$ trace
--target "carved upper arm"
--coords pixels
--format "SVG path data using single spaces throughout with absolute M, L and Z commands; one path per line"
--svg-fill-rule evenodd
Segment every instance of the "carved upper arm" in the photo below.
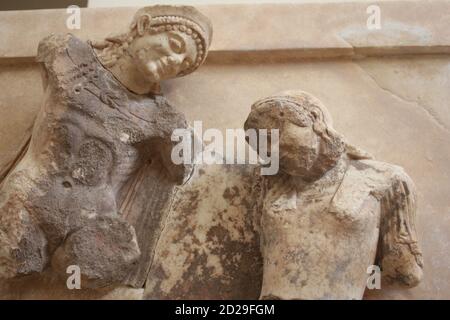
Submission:
M 394 167 L 394 172 L 391 178 L 391 183 L 389 188 L 385 192 L 381 200 L 381 209 L 380 240 L 378 252 L 378 261 L 381 266 L 384 279 L 392 283 L 397 283 L 409 287 L 417 285 L 420 281 L 422 277 L 422 270 L 423 266 L 422 255 L 417 242 L 417 237 L 415 225 L 415 217 L 417 205 L 417 197 L 414 184 L 408 175 L 400 167 Z

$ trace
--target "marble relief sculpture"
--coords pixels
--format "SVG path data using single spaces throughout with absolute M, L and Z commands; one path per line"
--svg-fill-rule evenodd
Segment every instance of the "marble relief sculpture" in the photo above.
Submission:
M 262 176 L 255 193 L 259 198 L 257 205 L 256 224 L 261 238 L 260 242 L 263 261 L 263 278 L 260 299 L 361 299 L 365 291 L 368 265 L 380 265 L 382 278 L 386 281 L 409 287 L 417 285 L 421 278 L 423 265 L 421 252 L 418 246 L 415 227 L 416 193 L 413 182 L 401 167 L 375 160 L 369 155 L 345 142 L 344 138 L 333 129 L 331 117 L 320 101 L 305 92 L 297 91 L 288 91 L 263 99 L 254 104 L 245 123 L 245 129 L 280 129 L 279 151 L 280 173 L 274 176 Z
M 96 288 L 118 283 L 142 287 L 150 265 L 155 244 L 165 219 L 165 208 L 170 201 L 173 188 L 188 178 L 192 168 L 187 165 L 174 165 L 170 159 L 172 146 L 171 135 L 175 128 L 187 128 L 185 117 L 167 102 L 159 89 L 160 81 L 182 76 L 193 72 L 204 62 L 211 41 L 212 31 L 209 20 L 194 8 L 183 6 L 154 6 L 141 9 L 136 14 L 128 32 L 97 43 L 85 42 L 71 35 L 52 35 L 42 40 L 39 45 L 37 60 L 41 63 L 45 97 L 35 123 L 31 140 L 0 185 L 0 278 L 7 279 L 41 272 L 49 267 L 67 277 L 66 268 L 70 265 L 80 266 L 83 287 Z
M 72 35 L 52 35 L 40 41 L 37 58 L 41 66 L 45 95 L 29 142 L 8 170 L 0 172 L 0 282 L 47 271 L 67 277 L 67 267 L 76 265 L 80 268 L 83 288 L 95 289 L 118 285 L 145 289 L 147 298 L 249 298 L 272 299 L 362 299 L 366 286 L 367 268 L 372 265 L 380 266 L 384 281 L 410 287 L 421 281 L 423 264 L 415 229 L 416 193 L 414 183 L 401 167 L 375 160 L 367 153 L 351 145 L 334 129 L 329 113 L 318 99 L 303 91 L 287 91 L 255 102 L 245 123 L 245 129 L 279 129 L 279 172 L 274 175 L 259 175 L 261 168 L 248 165 L 193 168 L 191 164 L 174 164 L 170 157 L 176 142 L 171 139 L 174 129 L 189 129 L 185 116 L 170 105 L 161 92 L 160 82 L 192 73 L 204 63 L 211 42 L 212 30 L 210 21 L 192 6 L 153 6 L 139 9 L 127 32 L 96 42 L 85 42 Z

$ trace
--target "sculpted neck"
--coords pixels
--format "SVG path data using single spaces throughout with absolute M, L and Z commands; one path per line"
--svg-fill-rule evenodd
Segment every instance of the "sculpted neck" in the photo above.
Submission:
M 344 152 L 334 165 L 326 170 L 320 175 L 315 176 L 311 177 L 291 176 L 292 180 L 294 181 L 297 186 L 315 185 L 326 186 L 330 185 L 330 186 L 341 182 L 346 170 L 348 162 L 348 158 Z
M 159 83 L 150 83 L 135 66 L 131 59 L 128 55 L 122 55 L 117 62 L 113 65 L 109 67 L 106 64 L 101 55 L 96 54 L 97 58 L 106 69 L 110 71 L 119 82 L 130 91 L 140 95 L 147 94 L 160 94 L 160 87 Z

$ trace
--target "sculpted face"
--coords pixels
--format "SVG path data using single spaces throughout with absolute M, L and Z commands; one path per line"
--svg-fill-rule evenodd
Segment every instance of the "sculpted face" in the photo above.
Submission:
M 314 169 L 317 161 L 320 156 L 320 147 L 321 139 L 313 130 L 312 126 L 299 126 L 288 121 L 284 123 L 283 127 L 280 131 L 280 141 L 279 145 L 280 159 L 280 168 L 285 172 L 293 176 L 309 177 Z
M 130 45 L 129 51 L 137 68 L 144 76 L 148 80 L 153 83 L 176 77 L 181 72 L 187 68 L 195 62 L 197 52 L 195 40 L 187 34 L 177 31 L 167 31 L 155 34 L 148 34 L 135 38 Z
M 314 180 L 320 177 L 333 167 L 334 167 L 344 151 L 346 147 L 344 140 L 332 128 L 331 119 L 326 109 L 310 95 L 302 92 L 290 94 L 285 93 L 255 102 L 244 126 L 245 129 L 279 129 L 278 151 L 279 159 L 279 168 L 289 175 L 299 177 L 306 181 Z

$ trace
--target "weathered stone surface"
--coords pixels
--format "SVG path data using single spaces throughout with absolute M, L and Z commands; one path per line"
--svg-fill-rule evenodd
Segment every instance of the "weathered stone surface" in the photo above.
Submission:
M 450 187 L 450 177 L 446 168 L 450 157 L 450 136 L 436 120 L 445 122 L 448 89 L 447 81 L 450 77 L 449 58 L 445 56 L 413 56 L 409 57 L 359 60 L 355 62 L 349 61 L 328 61 L 279 63 L 273 62 L 230 65 L 207 64 L 190 76 L 164 84 L 163 89 L 170 101 L 186 114 L 189 121 L 202 120 L 205 128 L 241 128 L 251 104 L 258 99 L 282 90 L 301 86 L 318 97 L 329 109 L 334 119 L 335 128 L 355 144 L 359 145 L 379 159 L 402 165 L 416 183 L 418 193 L 417 229 L 424 256 L 425 272 L 423 280 L 418 287 L 401 291 L 382 282 L 382 290 L 367 290 L 364 298 L 381 299 L 447 298 L 450 287 L 442 279 L 450 278 L 449 263 L 446 257 L 449 249 L 448 194 Z M 37 67 L 24 69 L 28 76 L 26 81 L 14 72 L 1 72 L 1 87 L 13 86 L 27 88 L 23 91 L 11 90 L 24 102 L 23 109 L 16 109 L 16 100 L 5 94 L 0 97 L 4 111 L 10 118 L 0 118 L 1 127 L 5 128 L 12 121 L 23 127 L 29 127 L 33 123 L 25 123 L 23 119 L 31 122 L 37 112 L 32 103 L 42 97 L 35 85 L 40 79 Z M 8 148 L 20 144 L 19 135 L 15 134 L 4 143 Z M 230 293 L 239 294 L 241 284 L 229 287 Z M 259 293 L 256 289 L 248 297 L 257 297 Z M 426 109 L 435 110 L 435 118 Z M 427 94 L 427 87 L 433 94 Z M 211 95 L 203 95 L 206 90 Z
M 123 192 L 124 181 L 128 181 L 135 171 L 134 164 L 158 157 L 158 145 L 151 141 L 160 138 L 170 141 L 171 129 L 169 123 L 175 128 L 185 125 L 184 117 L 173 110 L 163 100 L 143 99 L 123 91 L 118 83 L 96 60 L 91 48 L 74 37 L 51 37 L 41 43 L 40 50 L 46 71 L 46 99 L 34 127 L 31 143 L 24 157 L 2 182 L 2 242 L 3 256 L 2 276 L 8 277 L 42 271 L 50 262 L 53 255 L 53 267 L 63 273 L 69 264 L 79 265 L 87 283 L 99 281 L 110 283 L 123 281 L 140 254 L 136 241 L 134 229 L 120 217 L 116 207 L 115 193 Z M 151 151 L 140 151 L 139 144 L 146 141 L 155 149 Z M 17 250 L 13 256 L 9 256 L 6 250 Z
M 417 230 L 424 256 L 425 273 L 421 284 L 413 289 L 399 290 L 382 281 L 382 290 L 366 290 L 365 297 L 371 299 L 448 298 L 449 286 L 441 280 L 450 276 L 446 254 L 449 248 L 448 200 L 449 174 L 446 168 L 450 154 L 450 138 L 448 132 L 438 123 L 445 121 L 448 87 L 447 82 L 450 77 L 449 67 L 450 59 L 445 56 L 413 56 L 397 58 L 372 59 L 353 61 L 312 61 L 297 63 L 251 63 L 234 65 L 208 64 L 190 77 L 189 81 L 181 79 L 165 85 L 163 89 L 170 100 L 179 105 L 183 102 L 182 109 L 190 121 L 202 119 L 205 128 L 240 128 L 248 113 L 250 105 L 256 100 L 284 89 L 301 86 L 307 91 L 311 92 L 327 105 L 334 119 L 335 127 L 353 143 L 370 152 L 376 158 L 402 165 L 416 184 L 418 195 Z M 214 104 L 217 110 L 222 110 L 219 118 L 213 113 L 204 113 Z M 212 96 L 200 96 L 207 87 Z M 188 96 L 181 96 L 181 92 L 191 92 Z M 427 86 L 433 94 L 425 94 Z M 430 272 L 440 276 L 434 277 Z
M 254 180 L 254 168 L 234 165 L 210 165 L 197 167 L 196 172 L 188 183 L 178 189 L 169 214 L 169 218 L 158 244 L 153 263 L 148 276 L 144 298 L 152 299 L 257 299 L 262 277 L 261 268 L 262 264 L 259 248 L 259 238 L 254 228 L 252 184 Z
M 40 41 L 37 60 L 42 65 L 43 101 L 36 118 L 31 137 L 12 161 L 8 160 L 2 170 L 0 185 L 0 279 L 11 279 L 43 272 L 48 269 L 64 277 L 69 266 L 76 266 L 80 270 L 82 288 L 101 288 L 125 283 L 142 289 L 151 262 L 155 244 L 163 226 L 174 185 L 183 183 L 193 170 L 191 165 L 176 165 L 170 160 L 172 147 L 171 135 L 174 130 L 187 128 L 185 117 L 171 106 L 159 92 L 159 81 L 188 74 L 196 70 L 205 60 L 212 32 L 208 19 L 191 7 L 152 6 L 138 11 L 128 31 L 114 39 L 109 38 L 93 46 L 71 35 L 52 35 Z
M 330 114 L 321 102 L 309 94 L 301 91 L 286 91 L 255 102 L 245 124 L 245 129 L 280 129 L 279 150 L 280 172 L 272 176 L 261 176 L 261 187 L 260 198 L 255 199 L 259 209 L 258 229 L 261 237 L 261 249 L 264 262 L 261 299 L 362 299 L 366 287 L 367 269 L 376 263 L 382 270 L 382 275 L 386 282 L 411 287 L 417 285 L 421 279 L 423 265 L 422 254 L 418 246 L 415 225 L 416 193 L 414 184 L 400 167 L 372 160 L 369 155 L 350 145 L 333 129 Z
M 0 282 L 0 299 L 29 300 L 40 300 L 44 299 L 53 300 L 88 300 L 92 299 L 115 300 L 141 300 L 142 298 L 144 289 L 127 287 L 108 287 L 100 289 L 89 289 L 85 288 L 81 290 L 74 289 L 69 290 L 66 284 L 66 280 L 62 279 L 49 270 L 39 275 L 33 275 L 11 280 Z
M 384 268 L 383 288 L 393 282 L 406 286 L 415 286 L 421 278 L 422 257 L 415 244 L 414 215 L 416 203 L 415 188 L 410 179 L 399 167 L 371 160 L 348 160 L 338 160 L 338 165 L 315 182 L 307 186 L 299 179 L 282 173 L 277 177 L 266 177 L 260 193 L 253 190 L 256 176 L 253 168 L 241 169 L 237 166 L 202 166 L 198 176 L 194 175 L 191 181 L 179 189 L 170 213 L 168 223 L 161 237 L 147 283 L 145 298 L 151 299 L 164 298 L 205 298 L 220 299 L 232 297 L 254 298 L 260 295 L 260 281 L 236 278 L 235 267 L 246 273 L 249 266 L 240 259 L 231 265 L 224 258 L 236 249 L 236 244 L 224 236 L 219 244 L 215 242 L 219 237 L 211 238 L 207 236 L 219 226 L 222 234 L 235 235 L 236 225 L 243 225 L 247 237 L 255 240 L 247 244 L 251 250 L 249 256 L 256 262 L 253 267 L 260 278 L 263 270 L 261 262 L 262 256 L 258 249 L 259 229 L 265 230 L 267 248 L 264 244 L 266 264 L 261 298 L 362 298 L 365 289 L 368 265 L 376 263 Z M 398 225 L 403 219 L 407 221 L 411 235 L 398 234 L 391 228 Z M 259 217 L 253 205 L 260 196 L 265 211 L 276 207 L 272 213 L 266 213 Z M 224 211 L 241 213 L 241 219 L 250 219 L 245 223 L 233 216 L 229 221 L 223 218 Z M 367 157 L 365 153 L 348 145 L 348 152 L 354 157 Z M 232 195 L 232 206 L 222 203 L 225 195 Z M 303 213 L 291 216 L 284 214 L 296 208 Z M 243 196 L 246 200 L 244 206 L 238 206 Z M 380 228 L 382 236 L 377 246 Z M 297 188 L 297 196 L 290 194 Z M 298 274 L 293 282 L 292 273 Z M 379 258 L 374 259 L 378 248 Z M 299 251 L 304 253 L 296 260 Z M 297 151 L 291 155 L 305 154 Z M 337 218 L 332 219 L 328 210 Z M 326 254 L 327 247 L 333 254 Z M 299 143 L 287 143 L 288 147 Z M 266 122 L 264 128 L 271 126 Z M 226 192 L 230 189 L 237 192 Z
M 284 57 L 276 50 L 262 57 L 255 52 L 233 51 L 232 41 L 218 40 L 224 36 L 235 37 L 226 24 L 222 26 L 216 22 L 217 13 L 223 16 L 223 8 L 219 6 L 215 9 L 200 9 L 209 16 L 214 13 L 213 20 L 216 30 L 223 29 L 226 33 L 216 32 L 213 48 L 220 45 L 223 49 L 220 54 L 191 76 L 164 84 L 163 90 L 170 101 L 187 115 L 188 120 L 203 120 L 205 128 L 241 128 L 253 101 L 281 90 L 300 87 L 318 97 L 329 109 L 335 121 L 335 127 L 352 142 L 365 149 L 379 159 L 398 164 L 405 168 L 416 184 L 418 193 L 418 237 L 423 249 L 425 266 L 424 279 L 418 287 L 407 290 L 398 290 L 382 283 L 382 290 L 367 290 L 365 297 L 371 299 L 402 299 L 449 298 L 450 287 L 446 279 L 450 278 L 448 253 L 450 241 L 448 193 L 450 189 L 450 176 L 448 172 L 450 137 L 442 124 L 448 125 L 448 82 L 450 78 L 449 59 L 447 55 L 435 56 L 422 55 L 364 59 L 355 61 L 341 60 L 281 62 Z M 0 159 L 13 158 L 19 151 L 25 129 L 30 127 L 43 98 L 37 64 L 0 66 L 0 131 Z M 31 55 L 35 55 L 35 46 L 41 38 L 51 32 L 58 32 L 67 15 L 63 11 L 60 18 L 50 20 L 49 15 L 38 19 L 34 12 L 23 19 L 11 16 L 11 21 L 17 21 L 22 34 L 30 35 L 32 41 L 15 42 L 21 46 L 31 48 Z M 120 31 L 127 23 L 120 25 L 115 22 L 129 20 L 134 12 L 134 8 L 100 10 L 111 19 L 89 18 L 89 9 L 85 13 L 86 23 L 80 31 L 100 40 L 105 33 Z M 442 6 L 436 16 L 420 14 L 429 10 L 427 1 L 427 9 L 418 9 L 420 0 L 411 5 L 406 0 L 404 6 L 397 3 L 398 13 L 404 12 L 402 24 L 424 25 L 420 19 L 429 17 L 431 21 L 445 21 L 445 1 L 435 1 L 434 5 Z M 307 38 L 317 44 L 318 38 L 307 35 L 318 27 L 304 28 L 300 38 L 296 29 L 283 29 L 283 33 L 291 33 L 299 41 Z M 220 58 L 229 48 L 237 58 L 245 56 L 247 60 L 234 65 L 221 63 Z M 313 18 L 322 26 L 336 19 L 326 19 L 331 15 L 351 19 L 346 11 L 329 10 L 324 21 Z M 38 284 L 22 285 L 16 298 L 28 296 L 38 290 Z M 448 29 L 437 24 L 436 30 L 442 41 L 448 33 Z M 229 287 L 230 294 L 239 295 L 241 284 Z M 358 15 L 358 23 L 364 24 L 367 20 L 359 21 L 359 13 L 367 17 L 364 9 L 351 11 Z M 328 39 L 324 32 L 335 31 L 326 27 L 318 40 Z M 257 297 L 259 293 L 255 288 L 247 297 Z M 426 52 L 428 42 L 424 42 L 423 52 Z M 409 19 L 407 14 L 413 14 L 415 19 Z M 13 46 L 1 46 L 13 50 Z M 346 52 L 352 49 L 345 45 Z M 129 16 L 122 16 L 125 10 Z M 0 33 L 8 30 L 2 27 Z M 49 26 L 48 30 L 38 29 Z M 265 21 L 268 15 L 263 13 Z

